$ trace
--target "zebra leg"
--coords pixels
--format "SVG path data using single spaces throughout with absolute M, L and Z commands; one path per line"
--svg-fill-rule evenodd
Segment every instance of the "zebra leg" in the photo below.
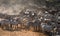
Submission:
M 15 27 L 16 31 L 18 28 L 18 24 L 16 24 Z
M 39 24 L 37 27 L 37 31 L 39 31 Z
M 35 31 L 37 31 L 37 26 L 35 26 Z
M 2 27 L 3 30 L 7 29 L 6 28 L 6 24 L 3 24 Z
M 13 31 L 13 24 L 10 24 L 10 31 Z
M 8 29 L 9 31 L 9 24 L 7 24 L 5 26 L 7 31 Z
M 27 25 L 26 28 L 29 32 L 30 27 L 29 29 L 29 27 L 31 26 Z
M 13 23 L 12 27 L 12 31 L 16 30 L 15 29 L 15 25 Z
M 1 24 L 0 22 L 0 26 L 1 28 Z
M 11 26 L 10 28 L 11 24 L 9 24 L 9 31 L 11 28 Z

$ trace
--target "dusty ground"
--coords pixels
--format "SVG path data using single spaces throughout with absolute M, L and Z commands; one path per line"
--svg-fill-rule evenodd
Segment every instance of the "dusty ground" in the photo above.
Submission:
M 0 36 L 47 36 L 45 34 L 36 32 L 28 31 L 16 31 L 12 32 L 8 31 L 3 31 L 1 28 L 0 31 Z

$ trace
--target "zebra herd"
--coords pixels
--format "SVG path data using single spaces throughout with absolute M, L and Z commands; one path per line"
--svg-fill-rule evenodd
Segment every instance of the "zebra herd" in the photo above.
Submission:
M 56 30 L 60 28 L 57 28 L 60 23 L 60 12 L 54 11 L 48 12 L 50 11 L 44 10 L 46 11 L 36 11 L 36 12 L 32 10 L 28 9 L 26 9 L 24 10 L 21 12 L 20 11 L 20 15 L 12 15 L 0 14 L 0 19 L 1 19 L 0 23 L 0 27 L 4 30 L 8 30 L 12 31 L 19 30 L 28 30 L 35 31 L 39 31 L 46 32 L 44 31 L 49 32 L 54 32 L 54 33 L 58 31 Z M 3 20 L 2 21 L 2 19 L 3 19 Z

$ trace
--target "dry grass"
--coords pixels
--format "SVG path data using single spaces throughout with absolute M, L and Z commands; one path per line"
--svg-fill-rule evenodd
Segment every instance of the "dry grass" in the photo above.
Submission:
M 0 31 L 0 36 L 48 36 L 42 33 L 35 32 L 29 31 L 23 31 L 25 30 L 19 31 L 13 31 L 15 32 L 7 31 L 3 31 L 1 28 Z

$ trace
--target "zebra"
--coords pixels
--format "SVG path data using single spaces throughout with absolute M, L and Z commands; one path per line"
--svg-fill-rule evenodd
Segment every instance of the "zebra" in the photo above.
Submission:
M 9 28 L 10 22 L 7 20 L 2 20 L 1 23 L 1 28 L 4 29 L 4 30 Z
M 40 24 L 42 23 L 38 20 L 33 21 L 35 22 L 29 21 L 27 25 L 27 27 L 30 29 L 28 30 L 35 31 L 40 31 Z

